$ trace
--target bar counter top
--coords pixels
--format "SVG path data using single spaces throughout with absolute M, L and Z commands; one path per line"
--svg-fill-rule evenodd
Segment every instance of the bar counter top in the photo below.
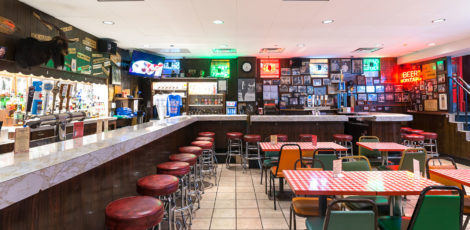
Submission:
M 199 121 L 241 121 L 248 120 L 247 115 L 195 115 L 175 117 L 163 120 L 152 120 L 146 123 L 133 126 L 124 127 L 119 129 L 65 141 L 53 143 L 31 148 L 29 153 L 15 154 L 11 152 L 0 154 L 0 200 L 0 209 L 4 208 L 46 189 L 72 178 L 98 166 L 117 158 L 173 132 Z M 350 117 L 345 115 L 293 116 L 251 116 L 251 121 L 326 121 L 338 121 L 347 122 Z M 410 118 L 397 115 L 390 115 L 376 114 L 374 119 L 391 120 Z

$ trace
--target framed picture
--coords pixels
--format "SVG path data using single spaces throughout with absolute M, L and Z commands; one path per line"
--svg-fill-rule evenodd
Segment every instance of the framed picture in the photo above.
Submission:
M 446 81 L 446 75 L 443 73 L 439 74 L 438 74 L 437 78 L 437 82 L 440 83 L 445 83 Z
M 305 74 L 309 74 L 309 66 L 310 62 L 308 61 L 306 62 L 302 62 L 301 68 L 300 69 L 300 73 L 304 75 Z
M 292 68 L 292 75 L 296 75 L 294 76 L 300 75 L 300 68 Z
M 338 85 L 334 84 L 331 84 L 327 86 L 328 88 L 328 94 L 338 94 Z
M 339 73 L 341 69 L 341 59 L 330 59 L 330 72 L 333 73 Z
M 272 85 L 272 80 L 263 80 L 263 85 Z
M 437 92 L 438 88 L 438 85 L 436 84 L 434 85 L 433 86 L 433 92 Z
M 331 80 L 329 78 L 325 78 L 324 80 L 323 78 L 323 85 L 327 86 L 331 84 Z
M 385 92 L 394 92 L 394 86 L 392 85 L 386 85 L 385 88 Z
M 366 91 L 366 86 L 360 85 L 359 85 L 355 88 L 357 88 L 357 93 L 365 93 Z
M 255 79 L 238 79 L 238 101 L 241 102 L 254 102 L 256 98 L 255 90 L 256 88 Z
M 427 81 L 426 84 L 426 92 L 432 92 L 433 90 L 433 85 L 432 81 Z
M 395 92 L 403 92 L 403 85 L 395 85 Z
M 439 84 L 438 87 L 438 92 L 441 93 L 445 93 L 446 91 L 446 85 L 444 84 Z
M 306 93 L 307 92 L 306 87 L 307 86 L 298 86 L 298 92 L 301 93 Z
M 341 74 L 331 74 L 331 83 L 339 83 L 341 79 Z
M 403 96 L 403 102 L 409 102 L 410 101 L 410 97 L 409 93 L 404 93 Z
M 404 102 L 403 101 L 403 94 L 401 93 L 395 93 L 394 98 L 395 100 L 394 101 L 398 103 Z
M 444 71 L 445 69 L 445 65 L 444 60 L 440 61 L 437 61 L 436 65 L 437 63 L 437 71 Z
M 341 59 L 341 71 L 343 74 L 346 73 L 351 73 L 351 59 Z
M 314 93 L 314 89 L 313 86 L 307 86 L 307 94 L 312 95 Z
M 314 87 L 314 94 L 317 95 L 325 95 L 327 94 L 327 90 L 326 87 Z
M 296 93 L 297 91 L 297 86 L 289 86 L 289 93 Z
M 385 103 L 385 94 L 377 94 L 377 101 L 380 103 Z
M 368 99 L 366 100 L 376 102 L 377 100 L 377 94 L 368 94 Z
M 293 97 L 289 98 L 289 105 L 298 105 L 298 98 L 296 97 Z
M 311 77 L 328 77 L 328 64 L 326 63 L 310 63 L 310 71 L 309 71 L 311 75 L 316 75 Z
M 394 101 L 394 94 L 392 93 L 386 93 L 385 96 L 385 100 L 388 101 Z
M 6 56 L 7 51 L 7 47 L 3 46 L 0 46 L 0 59 L 4 59 Z
M 310 85 L 312 84 L 311 80 L 311 76 L 309 75 L 304 75 L 303 78 L 303 84 L 306 85 Z
M 375 93 L 375 86 L 371 85 L 367 85 L 366 88 L 366 92 L 369 93 Z
M 305 96 L 299 96 L 298 103 L 300 105 L 301 105 L 305 106 L 307 103 L 307 97 Z
M 419 84 L 419 90 L 424 91 L 425 89 L 425 82 L 423 81 L 422 80 Z
M 263 100 L 278 100 L 278 86 L 276 85 L 264 85 L 263 88 Z
M 273 80 L 272 81 L 272 85 L 280 85 L 280 79 L 275 79 Z
M 439 94 L 439 110 L 445 110 L 449 109 L 447 107 L 447 94 Z
M 369 106 L 367 105 L 366 104 L 363 108 L 364 111 L 369 111 Z
M 364 76 L 360 75 L 361 76 L 357 76 L 357 84 L 360 85 L 365 85 L 366 83 L 366 79 L 365 81 L 366 78 Z
M 279 103 L 280 108 L 283 109 L 287 108 L 288 101 L 284 101 L 282 99 Z
M 362 74 L 362 68 L 363 62 L 362 64 L 362 59 L 352 59 L 352 73 L 355 74 Z
M 357 99 L 359 101 L 367 101 L 367 94 L 358 94 Z
M 290 85 L 292 84 L 292 80 L 291 76 L 281 76 L 280 78 L 282 86 L 283 85 Z
M 287 85 L 280 85 L 279 88 L 279 92 L 284 93 L 290 92 L 289 91 L 289 86 Z
M 313 79 L 313 86 L 322 86 L 322 79 Z
M 380 84 L 380 79 L 373 79 L 373 84 L 376 85 Z
M 287 76 L 285 75 L 291 75 L 291 68 L 281 68 L 281 75 Z
M 262 93 L 263 91 L 263 84 L 256 84 L 256 92 L 258 93 Z
M 373 85 L 374 83 L 374 79 L 372 78 L 366 78 L 366 85 Z
M 301 85 L 303 84 L 302 77 L 303 76 L 293 76 L 292 79 L 292 84 L 295 85 Z
M 385 87 L 382 85 L 376 85 L 375 88 L 375 92 L 378 93 L 384 93 L 385 91 Z
M 435 92 L 433 94 L 433 99 L 438 99 L 438 94 L 439 93 Z

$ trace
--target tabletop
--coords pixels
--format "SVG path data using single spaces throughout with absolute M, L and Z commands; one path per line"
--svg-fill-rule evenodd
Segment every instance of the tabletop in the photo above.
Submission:
M 455 181 L 462 184 L 466 186 L 470 186 L 470 169 L 430 169 L 429 172 L 440 176 L 450 180 Z
M 337 151 L 345 151 L 348 149 L 343 146 L 340 145 L 333 142 L 317 142 L 317 145 L 315 146 L 310 142 L 278 142 L 278 143 L 274 145 L 269 142 L 260 142 L 260 147 L 262 151 L 280 151 L 282 145 L 287 144 L 298 144 L 302 150 L 303 151 L 315 151 L 316 149 L 325 148 L 331 148 L 336 150 Z M 288 150 L 294 150 L 298 148 L 295 146 L 287 146 L 283 149 Z
M 386 152 L 391 151 L 389 152 L 396 151 L 403 151 L 409 148 L 409 147 L 399 144 L 392 142 L 356 142 L 357 145 L 373 151 L 381 151 Z
M 379 195 L 388 196 L 411 195 L 419 195 L 422 190 L 426 187 L 434 185 L 441 185 L 433 181 L 420 176 L 417 177 L 412 173 L 408 171 L 342 171 L 343 176 L 338 178 L 333 178 L 333 171 L 314 171 L 284 170 L 283 172 L 288 183 L 296 195 Z

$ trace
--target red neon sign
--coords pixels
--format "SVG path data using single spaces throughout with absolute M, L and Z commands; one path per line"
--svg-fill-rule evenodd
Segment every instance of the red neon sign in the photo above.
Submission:
M 263 78 L 279 78 L 280 76 L 280 63 L 279 59 L 264 59 L 260 60 L 260 77 Z
M 420 70 L 412 70 L 410 71 L 402 72 L 402 75 L 401 73 L 402 78 L 400 81 L 400 83 L 410 83 L 415 82 L 422 81 L 421 72 Z

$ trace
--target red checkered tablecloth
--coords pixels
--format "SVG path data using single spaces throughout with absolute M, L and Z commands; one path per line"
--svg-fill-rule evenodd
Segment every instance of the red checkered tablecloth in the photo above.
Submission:
M 395 151 L 400 152 L 405 150 L 409 148 L 409 147 L 399 144 L 392 142 L 356 142 L 357 145 L 373 151 L 391 152 Z
M 282 145 L 287 144 L 298 144 L 302 150 L 303 151 L 314 151 L 317 149 L 322 148 L 331 148 L 336 150 L 337 151 L 344 151 L 348 150 L 344 147 L 340 145 L 333 142 L 317 142 L 317 145 L 315 146 L 310 142 L 278 142 L 278 143 L 274 145 L 269 142 L 260 142 L 260 147 L 262 151 L 280 151 Z M 295 150 L 298 148 L 295 146 L 287 146 L 283 149 L 286 150 Z
M 470 169 L 431 169 L 428 171 L 432 174 L 435 174 L 445 178 L 462 184 L 466 186 L 470 186 Z
M 324 171 L 284 170 L 283 172 L 288 183 L 296 195 L 383 195 L 387 196 L 406 195 L 418 195 L 425 187 L 433 185 L 439 185 L 438 183 L 423 177 L 416 178 L 413 173 L 406 171 L 350 171 L 342 172 L 343 176 L 338 178 L 333 178 L 333 171 Z

